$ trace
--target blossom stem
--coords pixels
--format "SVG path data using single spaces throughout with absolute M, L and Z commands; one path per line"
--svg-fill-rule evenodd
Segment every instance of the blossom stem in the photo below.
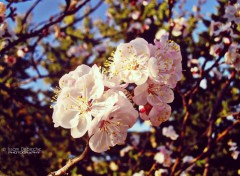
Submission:
M 77 163 L 82 160 L 85 159 L 88 153 L 90 148 L 89 147 L 88 140 L 87 140 L 85 148 L 82 154 L 79 156 L 69 160 L 66 164 L 65 166 L 64 166 L 58 170 L 49 174 L 48 176 L 60 176 L 66 174 L 67 171 Z

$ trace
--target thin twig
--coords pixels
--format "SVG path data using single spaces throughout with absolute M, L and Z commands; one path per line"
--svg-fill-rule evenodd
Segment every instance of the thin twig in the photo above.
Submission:
M 104 1 L 105 0 L 100 0 L 97 4 L 86 13 L 82 16 L 76 19 L 72 22 L 62 28 L 61 27 L 61 31 L 67 30 L 65 29 L 73 25 L 78 22 L 79 22 L 88 16 L 92 13 L 99 7 L 100 7 L 100 6 Z
M 22 24 L 23 24 L 26 22 L 28 17 L 33 10 L 38 4 L 41 0 L 37 0 L 29 9 L 24 17 L 22 21 Z M 23 25 L 22 26 L 21 32 L 23 29 Z
M 82 160 L 85 159 L 88 153 L 90 148 L 89 147 L 88 141 L 87 139 L 85 148 L 83 152 L 80 156 L 69 160 L 65 166 L 64 166 L 58 170 L 49 174 L 48 176 L 60 176 L 66 174 L 67 171 L 77 163 Z
M 65 12 L 66 13 L 60 13 L 63 15 L 60 15 L 57 19 L 53 20 L 52 20 L 39 29 L 34 31 L 33 32 L 21 35 L 21 37 L 14 41 L 9 43 L 7 46 L 0 51 L 0 55 L 2 55 L 11 48 L 17 45 L 22 42 L 26 41 L 27 39 L 35 37 L 41 35 L 45 35 L 43 34 L 42 34 L 44 30 L 48 30 L 48 28 L 57 23 L 62 21 L 65 17 L 71 15 L 75 13 L 83 7 L 90 0 L 85 0 L 85 1 L 78 6 L 78 7 L 73 10 Z
M 214 122 L 215 124 L 217 114 L 219 107 L 220 106 L 224 95 L 227 89 L 234 78 L 236 73 L 237 72 L 233 71 L 229 80 L 225 83 L 223 88 L 222 90 L 218 96 L 212 110 L 209 115 L 209 124 L 207 134 L 208 139 L 208 143 L 206 147 L 204 149 L 202 153 L 192 160 L 192 161 L 185 165 L 177 171 L 175 175 L 178 175 L 183 171 L 187 169 L 193 165 L 194 164 L 200 159 L 203 158 L 209 154 L 210 150 L 212 150 L 214 145 L 215 145 L 218 140 L 214 140 L 212 137 Z M 171 174 L 175 174 L 174 173 L 176 169 L 176 165 L 172 170 Z M 209 163 L 207 162 L 205 166 L 206 166 L 206 169 L 208 168 L 209 167 Z M 206 175 L 209 172 L 206 170 L 205 172 Z M 177 160 L 176 161 L 177 163 Z

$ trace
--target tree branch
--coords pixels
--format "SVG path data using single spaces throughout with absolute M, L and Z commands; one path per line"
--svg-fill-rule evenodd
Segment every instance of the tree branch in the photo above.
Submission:
M 236 73 L 237 72 L 233 71 L 230 78 L 229 79 L 224 85 L 223 89 L 222 90 L 218 96 L 212 110 L 209 115 L 209 124 L 207 132 L 208 142 L 207 146 L 204 149 L 202 153 L 195 158 L 189 163 L 185 165 L 181 168 L 179 170 L 175 175 L 178 175 L 183 171 L 187 169 L 193 165 L 194 164 L 200 159 L 203 158 L 209 154 L 209 151 L 213 149 L 213 146 L 217 143 L 215 142 L 219 142 L 220 139 L 215 139 L 215 141 L 212 137 L 213 129 L 214 124 L 216 120 L 216 115 L 220 106 L 224 95 L 227 89 L 234 78 Z M 207 162 L 205 165 L 206 169 L 203 174 L 207 174 L 208 172 L 209 163 Z M 179 162 L 177 159 L 173 168 L 171 174 L 175 173 L 177 162 Z M 228 131 L 231 129 L 232 129 L 231 127 Z M 223 133 L 225 134 L 224 136 L 227 134 Z M 221 139 L 223 138 L 222 136 Z
M 27 34 L 25 34 L 21 35 L 21 37 L 14 41 L 9 43 L 7 46 L 0 51 L 0 55 L 2 55 L 11 48 L 17 45 L 22 42 L 26 41 L 26 40 L 40 35 L 44 35 L 43 32 L 44 30 L 48 30 L 49 27 L 57 23 L 62 21 L 65 17 L 71 15 L 75 13 L 83 7 L 84 7 L 85 4 L 91 0 L 85 0 L 85 1 L 78 6 L 78 7 L 73 10 L 69 11 L 67 11 L 64 13 L 61 12 L 60 14 L 61 14 L 58 18 L 54 20 L 50 20 L 50 22 L 46 24 L 42 27 L 39 29 L 34 31 Z
M 67 171 L 77 163 L 82 160 L 86 157 L 88 153 L 90 148 L 89 147 L 88 140 L 86 140 L 86 146 L 82 154 L 79 156 L 75 158 L 71 159 L 67 162 L 65 166 L 64 166 L 58 170 L 49 174 L 48 176 L 60 176 L 66 174 Z

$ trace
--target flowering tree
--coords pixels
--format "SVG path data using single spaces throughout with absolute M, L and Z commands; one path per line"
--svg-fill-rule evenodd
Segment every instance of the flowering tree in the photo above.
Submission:
M 0 142 L 2 147 L 0 153 L 1 170 L 0 175 L 112 175 L 227 175 L 237 175 L 239 171 L 239 122 L 240 83 L 239 79 L 240 61 L 239 44 L 240 22 L 240 1 L 219 0 L 215 2 L 216 12 L 210 11 L 207 17 L 204 9 L 209 2 L 198 0 L 191 10 L 184 10 L 188 3 L 186 0 L 179 1 L 169 0 L 164 1 L 148 0 L 113 1 L 67 0 L 60 2 L 60 10 L 46 21 L 34 22 L 34 12 L 43 1 L 6 1 L 0 3 L 0 63 L 1 77 L 0 81 L 1 109 Z M 29 6 L 23 15 L 18 12 L 19 8 L 23 3 Z M 97 19 L 94 14 L 101 14 L 104 10 L 102 18 Z M 32 148 L 40 148 L 40 152 L 34 153 Z M 145 126 L 149 130 L 143 130 L 141 126 Z M 24 151 L 16 150 L 23 147 Z

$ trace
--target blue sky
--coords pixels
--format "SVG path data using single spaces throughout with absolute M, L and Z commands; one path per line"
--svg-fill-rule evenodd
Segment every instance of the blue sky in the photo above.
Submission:
M 48 20 L 48 18 L 52 15 L 57 14 L 55 13 L 59 12 L 59 8 L 61 4 L 65 4 L 65 0 L 42 0 L 35 9 L 33 15 L 34 15 L 33 20 L 34 21 L 39 22 L 44 20 Z M 214 6 L 215 8 L 217 4 L 216 0 L 208 0 L 205 2 L 207 3 L 202 6 L 202 12 L 206 15 L 209 13 L 215 12 Z M 19 14 L 24 14 L 35 1 L 36 0 L 29 0 L 29 1 L 22 3 L 17 3 L 12 6 L 17 7 L 18 10 L 17 11 L 21 13 Z M 105 18 L 106 11 L 107 7 L 104 3 L 92 16 L 98 18 Z M 197 5 L 198 0 L 187 0 L 186 3 L 183 8 L 184 10 L 188 10 L 188 11 L 192 9 L 192 7 Z M 90 3 L 91 6 L 94 6 L 97 2 L 98 4 L 98 0 L 91 0 Z M 4 0 L 1 1 L 6 4 L 6 1 Z

